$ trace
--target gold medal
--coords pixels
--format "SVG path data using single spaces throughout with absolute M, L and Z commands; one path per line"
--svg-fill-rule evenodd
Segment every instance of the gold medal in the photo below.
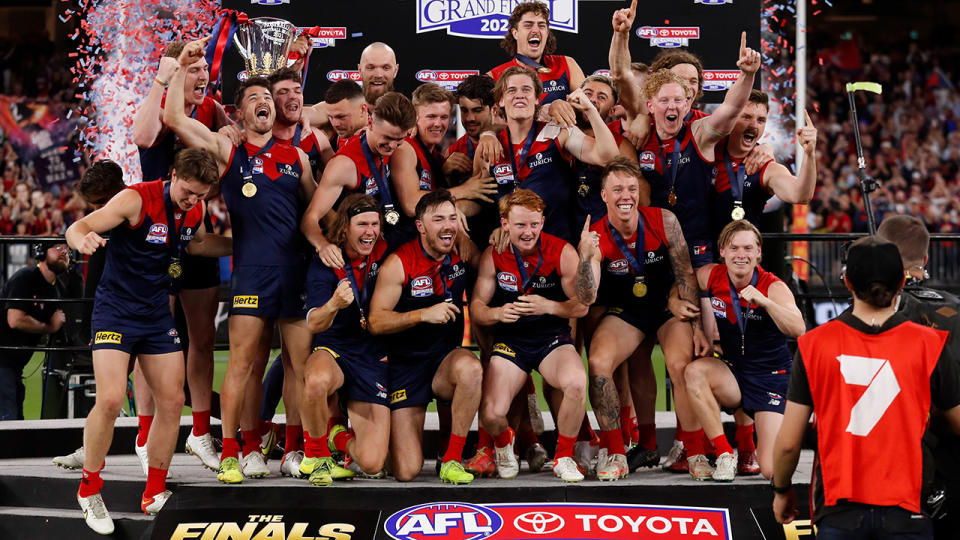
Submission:
M 361 313 L 360 321 L 360 325 L 362 329 L 366 330 L 367 328 L 367 321 L 364 315 L 362 314 Z
M 672 206 L 676 206 L 677 202 L 677 197 L 675 193 L 676 192 L 671 191 L 668 195 L 668 203 Z
M 177 262 L 171 262 L 168 267 L 168 273 L 171 278 L 175 279 L 179 278 L 182 274 L 182 266 Z
M 578 189 L 578 193 L 580 197 L 587 197 L 589 193 L 590 189 L 588 185 L 584 183 L 581 183 Z
M 391 209 L 385 213 L 385 219 L 388 224 L 394 226 L 399 222 L 400 214 L 395 210 Z
M 742 207 L 738 205 L 733 208 L 731 215 L 732 219 L 737 221 L 742 220 L 745 216 L 745 212 Z
M 249 182 L 245 182 L 242 187 L 241 191 L 244 196 L 250 198 L 256 195 L 257 191 L 257 186 L 251 181 Z
M 549 73 L 553 70 L 552 69 L 548 67 L 542 66 L 540 67 L 538 67 L 537 70 L 540 73 L 545 73 L 543 74 Z
M 647 293 L 647 287 L 642 279 L 637 279 L 634 284 L 632 291 L 634 295 L 639 298 L 644 297 Z

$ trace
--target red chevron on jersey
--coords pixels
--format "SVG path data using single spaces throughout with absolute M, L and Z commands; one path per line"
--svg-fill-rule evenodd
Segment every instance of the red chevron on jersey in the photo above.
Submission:
M 550 72 L 536 72 L 543 85 L 543 92 L 540 98 L 541 104 L 546 104 L 558 99 L 563 99 L 571 92 L 569 70 L 566 56 L 560 55 L 544 55 L 540 63 Z M 490 70 L 490 74 L 494 80 L 499 80 L 502 75 L 508 68 L 516 66 L 532 69 L 515 58 Z

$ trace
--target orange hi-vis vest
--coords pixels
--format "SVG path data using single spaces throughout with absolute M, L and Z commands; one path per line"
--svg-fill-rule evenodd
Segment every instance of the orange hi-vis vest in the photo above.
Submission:
M 922 477 L 921 439 L 927 422 L 931 401 L 930 379 L 948 335 L 908 321 L 878 334 L 864 334 L 835 319 L 801 336 L 798 342 L 817 418 L 818 449 L 820 457 L 825 505 L 831 506 L 842 500 L 880 506 L 897 506 L 919 514 Z

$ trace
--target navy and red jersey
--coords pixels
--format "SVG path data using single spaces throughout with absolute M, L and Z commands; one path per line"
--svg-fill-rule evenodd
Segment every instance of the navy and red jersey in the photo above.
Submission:
M 394 311 L 402 313 L 430 307 L 449 300 L 461 310 L 455 320 L 441 325 L 421 324 L 388 337 L 391 344 L 391 358 L 420 358 L 429 356 L 444 355 L 462 343 L 464 320 L 462 312 L 464 292 L 468 281 L 466 262 L 452 252 L 440 262 L 426 255 L 419 238 L 399 246 L 393 253 L 400 259 L 404 272 L 402 292 Z
M 614 238 L 612 225 L 608 219 L 595 222 L 591 227 L 591 231 L 598 233 L 602 255 L 600 280 L 596 304 L 632 311 L 660 310 L 666 306 L 669 293 L 675 279 L 669 251 L 669 245 L 664 228 L 662 210 L 658 208 L 646 207 L 638 208 L 644 231 L 642 253 L 644 257 L 643 274 L 643 282 L 647 288 L 647 293 L 640 298 L 633 294 L 637 274 Z M 622 239 L 636 260 L 637 248 L 637 230 L 631 236 Z
M 447 183 L 443 175 L 442 168 L 443 160 L 437 147 L 432 151 L 428 149 L 425 143 L 416 135 L 406 137 L 406 140 L 415 151 L 417 158 L 417 174 L 419 182 L 419 190 L 432 191 L 441 187 L 446 187 Z
M 710 115 L 700 109 L 691 108 L 687 114 L 684 119 L 684 122 L 689 123 L 709 116 Z
M 93 319 L 117 319 L 140 322 L 153 322 L 170 315 L 168 295 L 171 278 L 168 273 L 171 256 L 170 237 L 178 231 L 179 239 L 182 249 L 192 240 L 203 219 L 203 209 L 200 203 L 186 213 L 171 201 L 176 230 L 172 230 L 174 225 L 168 222 L 166 204 L 164 198 L 164 184 L 161 180 L 136 184 L 126 188 L 137 192 L 142 199 L 139 220 L 136 225 L 122 224 L 112 230 L 106 248 L 106 264 L 95 295 Z
M 543 85 L 543 91 L 540 97 L 540 103 L 544 105 L 560 99 L 565 99 L 571 91 L 570 75 L 566 55 L 543 55 L 540 65 L 550 70 L 544 73 L 526 64 L 515 58 L 490 70 L 491 77 L 497 82 L 508 68 L 516 66 L 528 68 L 536 72 Z
M 728 270 L 726 264 L 719 264 L 711 270 L 705 292 L 709 297 L 716 322 L 725 359 L 729 361 L 739 373 L 763 376 L 774 374 L 783 374 L 789 371 L 792 359 L 785 337 L 765 309 L 758 306 L 751 308 L 739 294 L 743 287 L 737 289 L 741 315 L 745 321 L 745 331 L 742 343 L 740 329 L 732 302 L 730 290 L 731 283 L 728 276 Z M 756 270 L 757 279 L 754 287 L 767 297 L 771 285 L 782 280 L 758 266 Z M 745 346 L 742 355 L 741 345 Z
M 271 139 L 272 146 L 264 151 L 248 143 L 233 149 L 228 165 L 221 178 L 221 190 L 229 211 L 233 233 L 233 254 L 234 266 L 294 266 L 302 264 L 305 244 L 299 228 L 302 207 L 300 193 L 300 182 L 303 170 L 297 149 L 289 145 L 277 144 Z M 242 188 L 247 182 L 243 177 L 241 167 L 252 172 L 252 181 L 256 188 L 254 196 L 243 195 Z
M 369 316 L 369 303 L 372 296 L 379 270 L 386 256 L 387 248 L 386 242 L 382 238 L 377 241 L 370 255 L 348 261 L 360 296 L 355 292 L 356 301 L 349 306 L 339 311 L 328 329 L 316 335 L 314 339 L 315 344 L 326 346 L 338 351 L 343 350 L 370 353 L 369 357 L 378 359 L 384 356 L 380 340 L 369 334 L 360 324 L 361 319 L 360 306 L 362 306 L 364 316 Z M 348 278 L 346 268 L 335 269 L 325 266 L 315 254 L 307 273 L 307 297 L 306 306 L 308 310 L 321 307 L 330 300 L 340 283 Z
M 713 236 L 711 228 L 712 222 L 712 214 L 710 210 L 713 200 L 713 177 L 714 163 L 703 157 L 693 136 L 690 124 L 684 124 L 679 134 L 680 148 L 677 161 L 679 165 L 673 163 L 672 155 L 676 145 L 674 138 L 661 141 L 654 132 L 639 153 L 639 164 L 644 176 L 651 188 L 651 206 L 669 209 L 677 216 L 685 238 L 689 244 L 711 240 Z M 678 165 L 674 187 L 677 205 L 669 205 L 672 177 L 672 169 Z
M 346 156 L 352 160 L 356 168 L 356 182 L 350 190 L 350 193 L 359 192 L 376 197 L 379 201 L 379 189 L 372 172 L 369 167 L 364 154 L 360 135 L 356 135 L 346 140 L 342 147 L 336 152 L 335 156 Z M 377 156 L 379 165 L 381 163 L 386 167 L 389 173 L 389 166 L 390 156 Z M 349 194 L 345 192 L 341 197 Z
M 511 144 L 509 130 L 505 129 L 498 134 L 498 138 L 504 149 L 504 154 L 501 160 L 491 166 L 491 173 L 498 185 L 497 199 L 512 192 L 518 187 L 532 190 L 542 198 L 546 206 L 544 213 L 545 219 L 543 231 L 569 241 L 573 237 L 571 196 L 574 191 L 574 170 L 572 166 L 573 158 L 561 148 L 557 139 L 537 140 L 533 141 L 524 161 L 521 155 L 525 143 Z M 534 138 L 540 133 L 547 123 L 535 122 L 531 128 Z M 514 171 L 511 156 L 511 149 L 514 154 L 519 171 Z
M 322 162 L 322 158 L 317 137 L 315 131 L 311 129 L 309 134 L 304 137 L 302 131 L 302 125 L 298 124 L 295 129 L 294 136 L 290 139 L 275 138 L 276 143 L 292 146 L 301 149 L 307 155 L 315 181 L 319 181 L 320 175 L 320 167 Z
M 173 131 L 164 126 L 159 136 L 151 147 L 138 147 L 143 181 L 149 181 L 168 178 L 177 151 L 183 147 Z M 216 101 L 209 97 L 204 97 L 203 102 L 192 110 L 191 117 L 198 120 L 210 129 L 214 130 L 216 123 L 216 114 L 217 110 Z
M 802 369 L 809 387 L 809 396 L 817 418 L 817 439 L 824 503 L 828 508 L 842 501 L 880 506 L 898 506 L 914 513 L 920 513 L 923 458 L 921 439 L 927 425 L 932 399 L 931 376 L 938 365 L 950 360 L 940 358 L 948 333 L 905 321 L 890 327 L 890 320 L 876 333 L 867 333 L 843 321 L 847 313 L 808 332 L 798 339 L 799 365 L 793 369 L 795 374 Z M 795 383 L 792 379 L 790 394 L 794 394 Z
M 714 207 L 715 221 L 714 229 L 719 235 L 719 230 L 732 220 L 731 213 L 734 207 L 734 197 L 730 185 L 730 180 L 727 168 L 728 158 L 731 170 L 735 175 L 743 165 L 743 158 L 737 158 L 729 156 L 727 148 L 728 138 L 725 138 L 715 145 L 715 165 L 716 175 L 714 181 L 714 187 L 717 194 Z M 742 206 L 745 212 L 745 219 L 754 224 L 758 224 L 763 212 L 766 202 L 771 196 L 767 194 L 763 180 L 763 176 L 767 168 L 774 160 L 770 160 L 761 167 L 757 172 L 745 176 L 743 184 L 742 199 Z
M 476 151 L 476 145 L 468 134 L 465 134 L 455 141 L 448 149 L 448 155 L 457 152 L 465 154 L 472 160 L 474 159 Z
M 591 223 L 594 223 L 605 216 L 607 212 L 606 206 L 601 197 L 602 172 L 603 167 L 588 164 L 578 160 L 574 162 L 577 178 L 574 213 L 574 224 L 583 223 L 587 215 L 591 215 Z M 624 138 L 619 119 L 607 124 L 613 135 L 618 148 Z
M 537 248 L 533 253 L 520 257 L 523 262 L 524 272 L 520 271 L 513 246 L 500 253 L 491 248 L 497 283 L 493 297 L 488 305 L 493 308 L 517 301 L 518 296 L 535 294 L 556 302 L 565 302 L 569 299 L 562 287 L 561 253 L 568 243 L 562 239 L 546 233 L 541 233 Z M 523 316 L 513 323 L 497 323 L 494 329 L 494 335 L 498 338 L 510 338 L 525 341 L 535 341 L 553 337 L 569 330 L 569 319 L 552 315 L 544 314 Z M 525 273 L 528 279 L 525 287 L 523 277 Z

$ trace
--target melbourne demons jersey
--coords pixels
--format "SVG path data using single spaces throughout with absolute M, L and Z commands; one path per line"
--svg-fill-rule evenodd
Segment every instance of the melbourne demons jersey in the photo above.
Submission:
M 229 211 L 233 230 L 233 254 L 235 266 L 292 266 L 303 264 L 304 242 L 299 229 L 301 213 L 300 184 L 302 168 L 297 149 L 288 145 L 279 144 L 273 138 L 262 149 L 247 143 L 233 149 L 228 166 L 221 178 L 221 190 Z
M 758 306 L 751 308 L 739 295 L 741 289 L 735 289 L 742 319 L 746 323 L 742 342 L 740 328 L 732 300 L 727 265 L 719 264 L 711 270 L 706 291 L 709 296 L 717 326 L 725 359 L 731 362 L 739 372 L 747 374 L 766 375 L 787 373 L 792 362 L 792 356 L 787 346 L 786 339 L 766 310 Z M 769 287 L 781 279 L 758 266 L 751 281 L 754 287 L 765 296 L 769 295 Z
M 348 261 L 344 268 L 337 269 L 326 267 L 315 254 L 307 273 L 307 309 L 320 308 L 328 302 L 341 282 L 348 279 L 348 267 L 353 276 L 352 284 L 357 288 L 354 292 L 355 300 L 351 305 L 338 311 L 330 327 L 314 337 L 314 345 L 319 346 L 327 346 L 337 350 L 347 350 L 358 353 L 363 352 L 378 359 L 384 355 L 380 339 L 371 335 L 361 325 L 361 306 L 363 311 L 363 317 L 369 317 L 369 303 L 372 296 L 379 270 L 386 256 L 387 248 L 386 242 L 381 238 L 376 242 L 370 255 Z
M 825 506 L 834 506 L 840 500 L 882 506 L 898 506 L 919 514 L 922 477 L 922 453 L 920 441 L 926 426 L 931 404 L 931 376 L 948 336 L 946 332 L 931 329 L 912 322 L 904 322 L 876 334 L 861 332 L 836 319 L 808 332 L 797 340 L 817 419 L 818 446 Z
M 455 141 L 448 149 L 448 155 L 457 152 L 465 154 L 472 160 L 474 159 L 476 151 L 476 145 L 472 140 L 468 134 L 465 134 Z
M 544 55 L 540 64 L 531 59 L 522 57 L 533 64 L 524 63 L 521 58 L 521 54 L 513 59 L 490 70 L 490 74 L 494 80 L 498 81 L 507 69 L 515 66 L 524 67 L 536 72 L 543 85 L 543 91 L 540 97 L 540 102 L 545 105 L 559 99 L 565 99 L 571 91 L 570 76 L 566 57 L 562 55 Z
M 138 147 L 139 156 L 143 181 L 150 181 L 168 178 L 174 159 L 175 154 L 182 146 L 174 132 L 165 126 L 163 126 L 159 137 L 151 147 Z M 204 97 L 203 103 L 195 107 L 190 116 L 198 120 L 210 129 L 214 130 L 216 119 L 216 103 L 211 97 Z
M 302 129 L 302 125 L 298 124 L 295 129 L 294 137 L 291 139 L 274 138 L 277 144 L 282 144 L 291 146 L 301 149 L 307 155 L 315 181 L 319 181 L 322 159 L 318 140 L 315 132 L 311 129 L 308 135 L 303 136 Z
M 399 246 L 394 253 L 400 260 L 404 272 L 402 292 L 394 311 L 402 313 L 430 307 L 441 302 L 451 302 L 461 310 L 456 319 L 442 325 L 420 324 L 389 337 L 392 346 L 391 358 L 413 358 L 445 354 L 462 343 L 464 320 L 462 312 L 464 291 L 468 280 L 466 263 L 455 253 L 451 253 L 441 261 L 437 261 L 427 255 L 422 246 L 420 238 Z
M 675 279 L 673 272 L 661 209 L 649 207 L 638 207 L 640 223 L 643 228 L 643 246 L 637 246 L 637 239 L 640 228 L 627 238 L 621 238 L 630 254 L 639 263 L 638 252 L 643 258 L 643 283 L 646 287 L 646 294 L 638 297 L 633 293 L 637 278 L 636 271 L 614 236 L 619 236 L 608 219 L 597 221 L 590 227 L 591 231 L 598 233 L 600 242 L 599 247 L 602 254 L 600 282 L 597 297 L 597 304 L 637 312 L 648 310 L 660 310 L 666 306 L 668 295 Z
M 406 137 L 406 140 L 415 151 L 417 158 L 417 172 L 420 190 L 431 191 L 442 187 L 446 187 L 446 182 L 443 177 L 442 168 L 443 161 L 437 148 L 431 152 L 418 136 L 415 135 Z
M 168 220 L 164 183 L 159 180 L 132 185 L 126 188 L 137 192 L 141 199 L 140 217 L 136 225 L 122 224 L 112 229 L 106 248 L 106 264 L 95 295 L 93 320 L 116 319 L 152 322 L 170 314 L 168 297 L 170 278 L 168 271 L 171 257 L 171 240 L 179 241 L 182 251 L 193 238 L 203 219 L 203 209 L 200 203 L 186 213 L 170 200 L 173 223 Z
M 537 140 L 546 123 L 542 122 L 534 122 L 524 144 L 511 144 L 509 130 L 505 129 L 498 134 L 498 138 L 504 150 L 504 154 L 500 161 L 491 166 L 491 174 L 498 185 L 498 199 L 512 192 L 517 188 L 531 189 L 543 199 L 546 206 L 544 213 L 545 221 L 543 231 L 569 241 L 573 238 L 571 197 L 574 190 L 573 177 L 572 158 L 561 148 L 557 139 Z
M 697 146 L 690 124 L 684 124 L 677 139 L 660 140 L 654 131 L 646 144 L 639 152 L 639 165 L 651 189 L 651 206 L 669 209 L 678 217 L 685 238 L 690 244 L 712 240 L 711 222 L 712 186 L 714 163 L 705 159 Z M 669 204 L 672 185 L 675 196 L 676 205 Z M 677 177 L 673 181 L 674 171 Z
M 591 215 L 591 223 L 595 223 L 606 215 L 607 211 L 606 205 L 601 198 L 602 173 L 603 167 L 594 166 L 577 160 L 574 165 L 577 177 L 574 213 L 574 224 L 583 223 L 587 215 Z M 613 134 L 618 147 L 624 139 L 619 119 L 606 124 Z
M 562 288 L 561 254 L 567 244 L 565 240 L 546 233 L 541 233 L 537 248 L 534 253 L 524 256 L 518 256 L 511 247 L 498 254 L 495 248 L 491 250 L 496 274 L 496 288 L 489 306 L 497 307 L 517 301 L 518 297 L 524 295 L 538 295 L 557 302 L 565 302 L 569 299 Z M 497 338 L 510 337 L 517 339 L 541 340 L 545 338 L 555 336 L 569 330 L 569 319 L 544 314 L 523 316 L 513 323 L 497 323 L 494 329 L 494 334 Z
M 756 173 L 748 175 L 739 171 L 743 166 L 743 158 L 736 158 L 729 156 L 727 148 L 727 137 L 716 144 L 715 150 L 716 156 L 714 185 L 716 196 L 714 208 L 715 220 L 714 230 L 719 231 L 724 226 L 731 221 L 731 213 L 734 207 L 734 189 L 731 189 L 731 173 L 736 177 L 743 173 L 741 195 L 742 207 L 745 213 L 745 219 L 754 224 L 758 224 L 763 212 L 766 202 L 771 196 L 767 194 L 763 180 L 763 176 L 767 168 L 774 160 L 767 161 Z

